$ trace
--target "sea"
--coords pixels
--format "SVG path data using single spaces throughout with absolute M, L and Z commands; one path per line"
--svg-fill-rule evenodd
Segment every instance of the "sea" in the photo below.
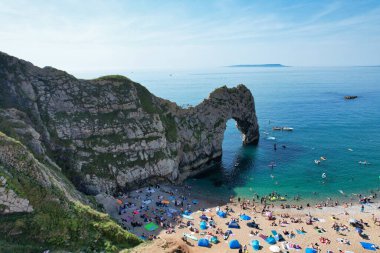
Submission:
M 368 195 L 380 192 L 380 67 L 249 67 L 238 68 L 220 67 L 212 69 L 167 71 L 127 71 L 123 74 L 147 87 L 155 95 L 175 102 L 181 106 L 197 105 L 216 88 L 227 84 L 228 88 L 244 83 L 251 91 L 255 100 L 256 112 L 260 128 L 260 140 L 257 146 L 242 146 L 241 134 L 236 127 L 236 122 L 232 119 L 228 121 L 224 135 L 222 160 L 209 171 L 185 181 L 198 191 L 214 195 L 235 196 L 250 198 L 256 194 L 261 196 L 276 192 L 290 199 L 297 197 L 307 201 L 322 201 L 328 198 L 337 199 L 357 199 L 359 194 Z M 293 131 L 272 131 L 273 126 L 285 126 L 293 128 Z M 348 100 L 343 98 L 347 95 L 356 95 L 358 99 Z M 367 165 L 358 163 L 367 160 Z M 321 160 L 318 166 L 314 160 Z M 273 149 L 276 143 L 277 150 Z

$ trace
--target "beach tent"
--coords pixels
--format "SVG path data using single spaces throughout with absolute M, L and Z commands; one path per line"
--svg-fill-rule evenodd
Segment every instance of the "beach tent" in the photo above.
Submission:
M 251 243 L 253 249 L 257 251 L 258 250 L 260 250 L 260 244 L 258 240 L 253 240 Z
M 247 215 L 244 214 L 239 217 L 243 220 L 251 220 L 251 217 Z
M 312 248 L 306 248 L 305 251 L 305 253 L 317 253 L 317 250 Z
M 208 221 L 208 217 L 207 216 L 203 214 L 203 215 L 200 216 L 200 219 L 203 220 Z
M 200 229 L 203 230 L 207 229 L 207 223 L 205 221 L 201 221 L 200 224 Z
M 235 228 L 239 229 L 240 228 L 239 224 L 235 221 L 231 221 L 228 226 L 228 228 Z
M 271 244 L 276 244 L 276 241 L 274 237 L 270 236 L 265 239 L 265 240 L 267 243 L 273 245 Z
M 159 226 L 152 222 L 149 223 L 144 226 L 145 229 L 149 231 L 153 231 L 157 229 L 158 227 Z
M 281 251 L 281 250 L 277 245 L 273 245 L 269 247 L 269 250 L 272 252 L 277 253 Z
M 360 242 L 360 243 L 364 249 L 370 250 L 372 251 L 376 251 L 376 247 L 377 248 L 375 244 L 364 242 Z
M 238 240 L 231 240 L 229 243 L 229 247 L 232 249 L 239 249 L 241 246 Z
M 211 242 L 212 243 L 217 244 L 219 241 L 217 237 L 216 236 L 212 236 L 210 240 Z
M 210 245 L 209 239 L 208 241 L 206 238 L 201 238 L 200 240 L 199 238 L 198 245 L 198 246 L 203 247 L 209 247 Z
M 226 218 L 227 216 L 226 212 L 220 211 L 219 212 L 218 210 L 217 215 L 222 218 Z

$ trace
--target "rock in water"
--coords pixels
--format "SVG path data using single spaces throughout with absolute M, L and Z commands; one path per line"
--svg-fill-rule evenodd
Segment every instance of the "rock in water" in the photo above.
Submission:
M 27 62 L 0 52 L 0 119 L 10 127 L 9 134 L 15 131 L 20 140 L 36 154 L 54 163 L 58 164 L 79 190 L 93 195 L 101 192 L 114 193 L 121 189 L 134 187 L 163 180 L 174 182 L 180 182 L 189 176 L 200 172 L 208 167 L 214 159 L 222 155 L 222 143 L 227 120 L 232 118 L 236 120 L 238 129 L 242 132 L 244 144 L 256 144 L 259 137 L 258 125 L 255 110 L 254 99 L 250 91 L 243 84 L 233 88 L 221 87 L 212 92 L 206 100 L 194 107 L 184 109 L 169 101 L 154 96 L 143 86 L 123 76 L 107 76 L 91 80 L 77 79 L 65 72 L 49 67 L 39 68 Z

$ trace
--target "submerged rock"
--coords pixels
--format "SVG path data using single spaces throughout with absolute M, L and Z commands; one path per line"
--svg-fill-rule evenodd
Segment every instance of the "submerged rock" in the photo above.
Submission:
M 9 129 L 9 134 L 23 142 L 37 155 L 52 163 L 56 162 L 79 190 L 93 195 L 101 192 L 114 193 L 121 189 L 135 187 L 164 180 L 176 183 L 182 181 L 187 177 L 207 169 L 222 153 L 222 145 L 226 122 L 233 118 L 242 134 L 243 144 L 256 144 L 259 137 L 258 125 L 255 110 L 254 98 L 249 90 L 241 84 L 234 88 L 221 87 L 212 92 L 209 97 L 197 106 L 184 109 L 169 101 L 154 96 L 145 87 L 122 76 L 107 76 L 92 80 L 77 79 L 65 72 L 50 67 L 40 68 L 22 60 L 0 53 L 0 119 Z M 11 125 L 17 122 L 17 128 Z

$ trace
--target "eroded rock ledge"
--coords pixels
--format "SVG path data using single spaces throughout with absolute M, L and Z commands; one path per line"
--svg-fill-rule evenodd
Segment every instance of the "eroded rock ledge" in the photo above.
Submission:
M 0 52 L 0 131 L 8 132 L 17 131 L 17 136 L 24 136 L 21 141 L 31 149 L 39 157 L 52 163 L 56 162 L 77 188 L 87 193 L 94 194 L 101 192 L 113 193 L 120 189 L 137 186 L 159 180 L 168 180 L 172 182 L 180 182 L 190 175 L 195 174 L 204 169 L 210 161 L 221 156 L 223 137 L 227 120 L 232 118 L 236 120 L 238 128 L 243 133 L 243 144 L 257 143 L 259 136 L 253 94 L 242 84 L 234 88 L 220 87 L 213 92 L 202 103 L 192 108 L 184 109 L 171 102 L 152 95 L 145 87 L 122 76 L 107 76 L 92 80 L 80 80 L 62 71 L 49 67 L 41 68 Z

